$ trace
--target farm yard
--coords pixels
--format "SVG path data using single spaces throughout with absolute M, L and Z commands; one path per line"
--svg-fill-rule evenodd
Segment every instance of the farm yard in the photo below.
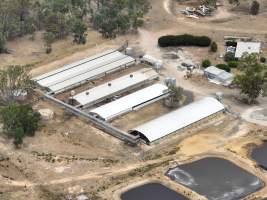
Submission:
M 201 5 L 197 0 L 182 1 L 178 0 L 150 0 L 151 9 L 145 17 L 145 22 L 136 34 L 126 34 L 113 39 L 104 39 L 96 31 L 89 29 L 87 34 L 88 42 L 82 46 L 73 45 L 68 38 L 54 43 L 53 52 L 49 57 L 42 49 L 41 33 L 37 33 L 35 41 L 30 41 L 27 35 L 7 43 L 11 54 L 0 54 L 1 68 L 13 64 L 33 64 L 31 74 L 36 84 L 33 106 L 34 110 L 47 109 L 53 112 L 53 118 L 46 120 L 42 119 L 40 127 L 34 137 L 26 137 L 21 149 L 15 149 L 11 141 L 5 137 L 0 137 L 0 200 L 26 199 L 30 200 L 41 199 L 77 199 L 83 194 L 91 200 L 129 200 L 136 195 L 145 195 L 153 193 L 153 186 L 165 193 L 169 199 L 176 198 L 195 200 L 217 199 L 221 195 L 228 195 L 226 199 L 262 200 L 267 197 L 267 178 L 265 154 L 265 140 L 267 140 L 266 97 L 259 97 L 255 106 L 248 105 L 239 101 L 239 89 L 227 87 L 210 82 L 203 74 L 201 64 L 204 59 L 209 59 L 214 66 L 225 63 L 221 55 L 225 53 L 225 36 L 240 37 L 252 37 L 261 43 L 261 55 L 267 57 L 266 35 L 267 27 L 266 23 L 267 5 L 264 0 L 260 1 L 262 7 L 258 16 L 252 16 L 246 13 L 246 4 L 242 2 L 240 7 L 234 7 L 226 1 L 220 1 L 222 5 L 209 16 L 194 18 L 185 16 L 181 11 L 188 7 L 197 7 Z M 214 53 L 207 47 L 186 46 L 176 47 L 158 47 L 158 37 L 170 35 L 192 34 L 198 36 L 206 35 L 218 44 L 218 50 Z M 206 170 L 206 179 L 198 172 L 209 166 L 213 162 L 223 162 L 225 178 L 231 177 L 232 172 L 241 173 L 230 180 L 238 185 L 231 191 L 224 188 L 217 193 L 209 193 L 202 185 L 214 176 Z M 167 101 L 171 94 L 169 85 L 173 85 L 183 87 L 183 95 L 179 105 L 175 107 L 168 106 Z M 159 65 L 142 61 L 143 55 L 153 56 Z M 168 130 L 173 118 L 177 126 L 172 130 Z M 192 176 L 200 187 L 187 182 Z M 187 74 L 187 65 L 194 68 L 191 74 Z M 126 42 L 130 53 L 126 49 L 119 51 Z M 249 187 L 244 181 L 248 176 L 251 183 Z M 176 174 L 167 175 L 172 169 Z M 230 72 L 236 74 L 236 68 Z M 207 97 L 213 100 L 205 102 Z M 157 137 L 150 140 L 151 135 Z

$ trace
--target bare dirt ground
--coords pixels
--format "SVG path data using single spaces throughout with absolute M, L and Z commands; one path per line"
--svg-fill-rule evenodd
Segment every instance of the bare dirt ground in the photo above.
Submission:
M 255 162 L 251 160 L 249 154 L 252 146 L 260 144 L 267 137 L 266 128 L 254 122 L 249 124 L 244 119 L 227 115 L 220 115 L 200 125 L 175 134 L 149 146 L 142 144 L 136 147 L 131 147 L 99 130 L 49 103 L 40 100 L 36 103 L 35 108 L 51 108 L 55 113 L 55 119 L 44 123 L 34 138 L 27 138 L 22 149 L 16 150 L 8 139 L 1 135 L 0 140 L 0 199 L 7 200 L 20 199 L 37 200 L 53 200 L 66 199 L 67 195 L 74 197 L 82 193 L 88 194 L 93 199 L 116 199 L 119 195 L 117 191 L 136 182 L 155 180 L 160 181 L 193 200 L 203 198 L 186 188 L 172 182 L 163 175 L 167 169 L 180 163 L 189 162 L 209 155 L 222 157 L 230 160 L 259 177 L 267 183 L 267 173 L 257 167 Z M 73 61 L 87 57 L 108 48 L 116 48 L 123 44 L 125 40 L 129 40 L 130 45 L 135 47 L 164 61 L 165 68 L 160 72 L 162 76 L 171 75 L 177 79 L 177 83 L 187 90 L 193 91 L 196 99 L 221 91 L 225 92 L 223 103 L 240 116 L 252 107 L 241 104 L 236 99 L 237 91 L 210 84 L 198 74 L 194 75 L 192 79 L 185 80 L 183 71 L 177 70 L 177 60 L 169 60 L 162 58 L 166 51 L 157 47 L 157 40 L 159 36 L 166 34 L 174 34 L 189 33 L 201 35 L 210 35 L 219 45 L 219 53 L 211 54 L 207 48 L 182 48 L 183 55 L 199 64 L 203 58 L 209 57 L 215 63 L 223 62 L 217 57 L 223 52 L 223 35 L 233 35 L 252 36 L 260 39 L 263 43 L 263 49 L 266 54 L 266 34 L 267 30 L 265 6 L 258 17 L 251 17 L 242 10 L 235 11 L 227 5 L 219 9 L 214 17 L 197 20 L 187 19 L 175 12 L 186 5 L 179 3 L 174 5 L 172 0 L 151 0 L 152 9 L 146 17 L 146 22 L 144 27 L 140 29 L 138 35 L 130 35 L 122 36 L 114 40 L 104 40 L 95 31 L 89 31 L 88 42 L 85 46 L 77 46 L 73 45 L 70 38 L 56 43 L 52 55 L 46 55 L 43 50 L 40 33 L 37 34 L 34 41 L 30 41 L 28 37 L 21 38 L 7 44 L 12 54 L 0 56 L 1 67 L 11 64 L 34 64 L 33 75 L 38 75 Z M 137 123 L 142 123 L 157 115 L 169 111 L 154 104 L 146 108 L 128 115 L 113 122 L 118 127 L 130 128 L 136 125 L 136 119 L 143 118 Z M 247 198 L 252 200 L 255 195 L 260 197 L 267 196 L 266 187 Z M 259 107 L 267 107 L 266 98 L 259 98 Z
M 129 113 L 122 117 L 113 120 L 112 123 L 114 126 L 123 130 L 128 131 L 131 129 L 136 127 L 137 126 L 147 122 L 153 119 L 162 115 L 170 112 L 172 110 L 163 105 L 163 101 L 159 101 L 159 102 L 154 103 L 141 109 L 140 110 Z

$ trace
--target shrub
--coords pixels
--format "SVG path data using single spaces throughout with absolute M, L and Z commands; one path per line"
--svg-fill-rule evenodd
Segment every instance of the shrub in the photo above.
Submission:
M 228 64 L 229 67 L 232 68 L 237 68 L 239 63 L 237 62 L 239 61 L 229 61 Z
M 163 36 L 158 39 L 158 43 L 160 47 L 164 47 L 173 46 L 171 45 L 175 46 L 173 44 L 175 40 L 175 36 L 169 35 L 165 36 Z
M 14 103 L 11 103 L 11 104 L 3 108 L 2 108 L 0 113 L 2 118 L 3 124 L 3 129 L 5 134 L 9 137 L 10 137 L 14 138 L 13 142 L 17 148 L 18 147 L 23 143 L 23 137 L 26 136 L 34 136 L 35 132 L 37 129 L 39 124 L 40 118 L 40 114 L 34 111 L 30 105 L 22 105 Z
M 185 35 L 179 35 L 173 36 L 175 35 L 169 35 L 163 36 L 158 39 L 158 44 L 160 47 L 179 46 L 196 46 L 205 47 L 210 46 L 211 42 L 211 40 L 209 37 L 205 36 L 195 36 L 187 34 L 183 34 Z
M 234 53 L 230 52 L 227 52 L 224 57 L 225 62 L 235 61 L 235 57 Z
M 250 10 L 250 14 L 253 15 L 257 15 L 259 12 L 260 5 L 259 2 L 258 2 L 255 0 L 254 0 L 251 5 Z
M 207 67 L 211 66 L 211 61 L 207 59 L 206 59 L 202 61 L 202 65 L 200 65 L 204 68 L 208 68 Z
M 226 64 L 219 64 L 215 66 L 218 68 L 224 70 L 227 72 L 230 72 L 231 70 L 231 68 Z
M 235 41 L 226 41 L 225 45 L 228 47 L 228 46 L 232 46 L 236 47 L 237 46 L 237 42 Z
M 5 46 L 6 44 L 6 37 L 4 36 L 5 35 L 0 32 L 0 54 L 3 53 L 7 53 L 7 50 Z
M 218 48 L 218 46 L 216 42 L 212 42 L 211 45 L 210 50 L 213 52 L 217 52 Z
M 266 58 L 264 57 L 260 57 L 260 61 L 261 63 L 265 63 L 266 62 Z

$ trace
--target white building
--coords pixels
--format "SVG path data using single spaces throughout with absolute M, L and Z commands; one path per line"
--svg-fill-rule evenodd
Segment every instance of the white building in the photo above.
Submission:
M 141 62 L 144 63 L 146 63 L 156 68 L 160 69 L 163 67 L 163 63 L 162 60 L 157 59 L 152 56 L 145 54 L 147 55 L 145 55 L 141 58 Z
M 131 73 L 113 80 L 90 89 L 80 93 L 72 97 L 79 104 L 85 108 L 95 104 L 113 96 L 134 88 L 135 88 L 152 80 L 156 79 L 160 76 L 152 69 L 141 69 L 141 70 Z
M 217 68 L 213 66 L 209 66 L 211 67 L 207 67 L 204 71 L 204 75 L 208 78 L 210 82 L 221 85 L 228 86 L 233 82 L 234 76 L 234 75 L 221 69 Z
M 123 115 L 132 111 L 135 111 L 142 108 L 143 107 L 155 102 L 168 96 L 169 94 L 168 87 L 164 85 L 160 84 L 154 84 L 154 85 L 146 87 L 147 88 L 142 89 L 123 97 L 104 105 L 90 111 L 90 113 L 103 120 L 108 121 L 109 121 L 119 116 Z
M 34 78 L 33 80 L 37 82 L 41 87 L 48 88 L 51 92 L 56 93 L 60 93 L 84 83 L 91 80 L 98 78 L 107 74 L 128 66 L 135 64 L 135 59 L 132 58 L 117 51 L 109 50 L 104 52 L 90 57 L 74 63 L 65 66 L 42 75 Z
M 241 58 L 245 52 L 246 53 L 250 54 L 253 53 L 260 53 L 261 43 L 259 42 L 237 42 L 237 45 L 235 53 L 235 58 Z
M 206 118 L 222 111 L 225 109 L 224 105 L 222 104 L 214 98 L 210 97 L 207 97 L 203 99 L 192 103 L 160 117 L 148 122 L 133 129 L 128 132 L 134 135 L 139 135 L 142 139 L 148 143 L 150 143 L 177 131 L 184 128 L 189 126 Z

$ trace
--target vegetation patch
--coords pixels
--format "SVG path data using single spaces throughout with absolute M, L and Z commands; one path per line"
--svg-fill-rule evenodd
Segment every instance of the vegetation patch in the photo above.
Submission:
M 231 67 L 230 69 L 229 65 L 225 64 L 220 64 L 216 65 L 216 67 L 223 70 L 227 72 L 231 72 Z
M 158 39 L 158 44 L 160 47 L 164 47 L 181 46 L 192 46 L 207 47 L 211 45 L 211 40 L 209 37 L 205 36 L 195 36 L 187 34 L 183 34 L 185 35 L 169 35 L 163 36 Z

